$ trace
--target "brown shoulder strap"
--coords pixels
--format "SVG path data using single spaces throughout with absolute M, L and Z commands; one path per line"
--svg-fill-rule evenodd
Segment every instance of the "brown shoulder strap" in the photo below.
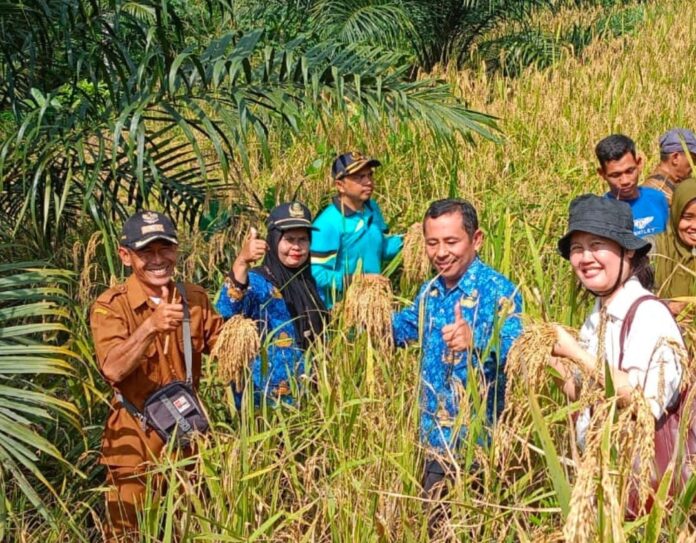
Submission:
M 622 371 L 622 367 L 624 356 L 624 346 L 627 338 L 639 305 L 644 301 L 653 300 L 660 301 L 660 299 L 650 293 L 649 295 L 644 295 L 635 300 L 629 308 L 624 318 L 620 333 L 620 352 L 618 364 L 618 369 Z

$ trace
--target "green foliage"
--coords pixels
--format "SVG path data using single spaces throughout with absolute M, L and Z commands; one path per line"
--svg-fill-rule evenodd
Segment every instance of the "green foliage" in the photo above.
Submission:
M 61 464 L 64 471 L 70 470 L 61 453 L 45 430 L 59 417 L 79 430 L 78 412 L 72 403 L 56 397 L 55 393 L 58 388 L 51 384 L 54 376 L 64 377 L 74 376 L 78 357 L 65 345 L 72 331 L 66 326 L 71 316 L 70 306 L 65 287 L 71 280 L 71 274 L 63 270 L 54 269 L 43 262 L 17 262 L 0 265 L 0 373 L 2 380 L 0 388 L 0 469 L 4 492 L 0 497 L 4 504 L 12 497 L 7 495 L 9 478 L 44 518 L 51 523 L 55 522 L 53 512 L 49 509 L 40 489 L 35 486 L 35 480 L 57 497 L 57 491 L 39 465 L 48 459 Z M 62 513 L 76 531 L 66 508 Z M 4 526 L 8 512 L 4 511 L 0 521 Z
M 469 138 L 472 131 L 490 139 L 496 123 L 489 117 L 472 111 L 452 95 L 446 84 L 428 80 L 406 81 L 408 66 L 401 63 L 402 55 L 373 47 L 310 40 L 301 36 L 277 47 L 265 41 L 263 31 L 227 32 L 184 48 L 183 23 L 173 3 L 115 3 L 113 7 L 57 0 L 42 8 L 3 11 L 2 29 L 13 28 L 16 19 L 33 18 L 32 27 L 45 30 L 20 42 L 14 31 L 6 35 L 4 71 L 9 75 L 1 91 L 19 119 L 0 149 L 0 174 L 3 190 L 0 206 L 13 221 L 4 228 L 30 241 L 41 255 L 56 254 L 56 242 L 88 217 L 122 218 L 130 209 L 156 204 L 188 225 L 194 225 L 205 201 L 229 187 L 232 176 L 240 183 L 239 165 L 249 175 L 250 153 L 259 152 L 262 159 L 268 160 L 268 136 L 272 130 L 298 130 L 301 125 L 336 115 L 353 116 L 368 124 L 387 120 L 420 122 L 451 143 L 457 134 Z M 50 58 L 35 54 L 36 48 L 50 42 Z

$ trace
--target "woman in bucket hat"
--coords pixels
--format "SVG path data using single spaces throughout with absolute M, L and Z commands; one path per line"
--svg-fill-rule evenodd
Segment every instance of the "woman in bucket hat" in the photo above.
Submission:
M 216 306 L 219 313 L 226 319 L 240 314 L 259 322 L 262 339 L 268 345 L 267 358 L 269 367 L 265 368 L 260 355 L 255 358 L 252 367 L 254 402 L 257 407 L 265 395 L 272 403 L 279 399 L 291 403 L 293 385 L 306 373 L 304 353 L 311 343 L 322 334 L 325 322 L 326 312 L 310 270 L 309 251 L 313 227 L 309 210 L 300 202 L 290 202 L 279 205 L 272 210 L 266 222 L 268 229 L 266 240 L 259 239 L 256 230 L 252 228 L 221 290 Z M 235 391 L 236 405 L 241 406 L 241 391 Z M 260 266 L 250 270 L 251 265 L 264 257 Z
M 680 332 L 668 308 L 650 293 L 653 277 L 647 256 L 651 246 L 649 242 L 634 235 L 631 209 L 626 203 L 587 194 L 580 196 L 570 203 L 568 231 L 558 242 L 558 251 L 571 265 L 580 282 L 595 298 L 594 308 L 585 321 L 576 340 L 561 327 L 557 327 L 557 338 L 552 354 L 570 361 L 572 370 L 553 357 L 551 364 L 562 376 L 564 392 L 573 400 L 577 399 L 583 384 L 583 375 L 590 375 L 603 387 L 605 360 L 611 372 L 611 378 L 621 407 L 630 402 L 634 389 L 640 390 L 657 422 L 679 398 L 683 361 L 681 357 L 683 342 Z M 577 443 L 583 448 L 591 417 L 590 409 L 586 409 L 576 418 Z M 629 499 L 629 510 L 637 510 L 641 504 Z

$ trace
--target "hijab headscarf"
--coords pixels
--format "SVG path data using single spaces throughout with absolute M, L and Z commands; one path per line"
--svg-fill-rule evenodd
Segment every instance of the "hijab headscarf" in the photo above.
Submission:
M 696 286 L 696 249 L 684 243 L 679 236 L 678 226 L 685 209 L 696 197 L 696 179 L 690 178 L 678 184 L 674 192 L 670 210 L 670 222 L 668 230 L 657 237 L 655 256 L 655 277 L 658 294 L 663 298 L 673 298 L 681 296 L 690 296 L 696 294 L 694 290 Z
M 278 246 L 284 232 L 273 223 L 270 223 L 266 240 L 269 248 L 260 267 L 254 270 L 275 286 L 281 293 L 290 313 L 300 347 L 304 350 L 308 348 L 312 341 L 320 336 L 324 329 L 327 310 L 320 297 L 308 262 L 298 268 L 289 268 L 280 261 L 278 254 Z M 308 232 L 311 242 L 311 229 L 307 228 Z

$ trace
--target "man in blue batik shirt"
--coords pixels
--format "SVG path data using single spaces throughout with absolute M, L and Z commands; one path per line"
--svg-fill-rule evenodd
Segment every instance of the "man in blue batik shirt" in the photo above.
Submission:
M 487 420 L 490 425 L 502 409 L 504 401 L 505 377 L 504 368 L 509 349 L 522 331 L 519 317 L 522 307 L 521 298 L 514 284 L 480 260 L 477 253 L 483 243 L 483 234 L 479 228 L 476 211 L 468 201 L 456 199 L 434 201 L 427 210 L 424 221 L 424 232 L 427 255 L 437 273 L 436 277 L 422 285 L 412 305 L 393 315 L 392 323 L 395 342 L 399 346 L 422 339 L 422 356 L 420 374 L 420 439 L 426 449 L 427 458 L 423 482 L 424 494 L 434 498 L 435 485 L 446 477 L 448 459 L 455 459 L 467 432 L 460 408 L 470 402 L 466 391 L 470 368 L 475 379 L 484 386 Z

